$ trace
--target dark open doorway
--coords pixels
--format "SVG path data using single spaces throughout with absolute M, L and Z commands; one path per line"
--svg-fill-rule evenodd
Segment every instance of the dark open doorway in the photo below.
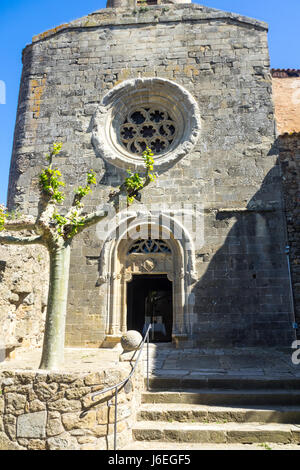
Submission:
M 144 336 L 147 324 L 152 323 L 153 327 L 150 339 L 153 342 L 168 342 L 172 341 L 173 312 L 172 291 L 172 282 L 167 279 L 167 275 L 133 275 L 132 281 L 127 283 L 127 329 L 139 331 Z

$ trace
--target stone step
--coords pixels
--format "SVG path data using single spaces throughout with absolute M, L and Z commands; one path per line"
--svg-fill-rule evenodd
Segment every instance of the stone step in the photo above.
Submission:
M 170 442 L 157 441 L 134 441 L 122 448 L 122 450 L 145 450 L 149 451 L 154 450 L 171 450 L 178 451 L 201 450 L 205 451 L 209 450 L 214 451 L 230 451 L 239 450 L 243 451 L 258 450 L 264 451 L 269 450 L 278 450 L 282 451 L 293 450 L 300 450 L 300 445 L 294 444 L 287 444 L 269 443 L 265 442 L 253 444 L 233 444 L 225 443 L 221 444 L 211 443 Z
M 207 374 L 203 376 L 196 375 L 184 377 L 176 376 L 176 371 L 174 371 L 174 376 L 153 376 L 149 378 L 149 382 L 150 390 L 159 390 L 194 389 L 226 389 L 230 390 L 253 389 L 257 390 L 261 389 L 294 390 L 300 390 L 300 377 L 251 377 L 229 376 L 224 377 L 216 376 L 212 376 L 208 377 Z
M 147 404 L 141 405 L 137 418 L 140 421 L 184 422 L 219 423 L 231 422 L 248 423 L 252 422 L 261 423 L 277 423 L 296 424 L 300 423 L 300 407 L 291 407 L 253 408 L 219 407 L 180 403 L 168 403 L 166 404 Z
M 300 444 L 300 426 L 285 424 L 261 424 L 255 423 L 251 424 L 239 423 L 208 424 L 190 423 L 182 423 L 154 422 L 144 421 L 136 423 L 132 430 L 133 438 L 137 441 L 153 441 L 174 442 L 203 443 L 225 443 L 231 444 L 235 443 L 244 444 L 263 443 L 267 442 L 285 444 Z
M 217 406 L 221 405 L 238 406 L 269 406 L 273 405 L 290 406 L 300 406 L 300 391 L 270 390 L 204 390 L 188 390 L 166 391 L 159 391 L 143 392 L 142 397 L 142 403 L 180 403 L 197 404 Z
M 208 443 L 202 444 L 199 442 L 174 442 L 152 441 L 134 441 L 122 448 L 122 450 L 173 450 L 177 451 L 200 450 L 214 450 L 212 451 L 221 450 L 268 450 L 300 450 L 300 444 L 276 444 L 273 442 L 262 442 L 254 444 L 230 444 L 226 443 L 220 444 L 215 444 Z

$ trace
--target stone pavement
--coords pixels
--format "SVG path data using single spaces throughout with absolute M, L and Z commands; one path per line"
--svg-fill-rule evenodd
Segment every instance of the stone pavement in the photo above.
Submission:
M 65 358 L 61 370 L 65 372 L 95 372 L 119 364 L 119 359 L 120 351 L 114 350 L 94 348 L 65 348 Z M 31 349 L 20 349 L 22 348 L 16 350 L 16 355 L 14 359 L 4 361 L 0 359 L 0 372 L 3 370 L 37 370 L 40 363 L 42 352 L 41 348 Z
M 267 378 L 272 377 L 300 377 L 300 365 L 293 364 L 292 359 L 292 354 L 296 351 L 291 349 L 263 348 L 209 349 L 174 349 L 165 344 L 150 344 L 149 348 L 150 366 L 151 375 L 155 377 L 161 377 L 174 376 L 182 378 L 213 377 L 211 376 L 224 377 L 234 376 L 237 377 L 263 377 Z M 145 359 L 146 351 L 143 355 Z
M 283 377 L 289 378 L 300 377 L 300 366 L 292 363 L 293 349 L 259 348 L 212 349 L 175 349 L 169 344 L 149 344 L 150 370 L 152 377 L 170 377 L 175 376 L 179 378 L 225 377 L 274 377 L 278 378 Z M 120 350 L 85 348 L 65 348 L 65 359 L 62 369 L 66 371 L 92 372 L 119 363 Z M 0 370 L 15 370 L 19 369 L 34 370 L 38 368 L 41 355 L 41 349 L 25 350 L 17 349 L 16 358 L 5 362 L 0 362 Z M 143 354 L 144 361 L 146 361 L 146 344 Z

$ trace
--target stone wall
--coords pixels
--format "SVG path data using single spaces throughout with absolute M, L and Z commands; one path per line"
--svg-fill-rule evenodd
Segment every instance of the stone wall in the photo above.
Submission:
M 294 295 L 296 321 L 300 327 L 300 133 L 286 134 L 279 137 L 280 160 L 281 164 L 285 203 L 288 236 L 288 240 L 290 248 L 291 272 L 292 276 Z M 297 331 L 299 335 L 300 330 Z
M 47 301 L 48 279 L 48 254 L 46 249 L 40 247 L 34 247 L 8 246 L 0 245 L 0 323 L 1 327 L 0 338 L 0 360 L 4 359 L 3 355 L 5 346 L 14 345 L 18 345 L 24 347 L 37 347 L 42 345 Z
M 8 449 L 29 450 L 102 450 L 113 449 L 114 416 L 115 412 L 114 399 L 110 406 L 109 401 L 112 396 L 110 392 L 100 396 L 93 402 L 91 397 L 92 393 L 118 383 L 129 375 L 132 367 L 127 363 L 123 363 L 113 369 L 87 374 L 61 372 L 57 373 L 17 371 L 8 371 L 0 373 L 0 385 L 2 393 L 0 397 L 0 450 Z M 117 423 L 118 439 L 118 449 L 131 441 L 131 427 L 135 420 L 135 415 L 140 403 L 140 397 L 143 385 L 142 365 L 139 365 L 135 374 L 127 385 L 120 390 L 118 396 L 118 419 Z
M 53 141 L 63 141 L 63 152 L 55 161 L 61 169 L 67 184 L 66 206 L 70 203 L 74 186 L 82 184 L 86 170 L 94 168 L 97 174 L 98 186 L 87 200 L 86 210 L 91 210 L 109 200 L 109 195 L 123 182 L 126 172 L 107 162 L 92 146 L 92 133 L 95 114 L 104 95 L 115 86 L 128 79 L 151 77 L 166 78 L 185 88 L 194 98 L 199 106 L 201 122 L 201 134 L 194 148 L 183 158 L 160 171 L 159 178 L 143 191 L 142 204 L 166 204 L 171 208 L 186 202 L 196 205 L 200 202 L 204 206 L 205 243 L 196 253 L 197 280 L 193 285 L 194 309 L 185 320 L 195 345 L 289 345 L 293 338 L 290 319 L 291 307 L 288 294 L 289 282 L 284 249 L 286 243 L 277 149 L 274 145 L 275 131 L 266 23 L 196 5 L 186 4 L 119 10 L 107 8 L 36 37 L 23 53 L 23 69 L 10 178 L 8 205 L 36 215 L 38 208 L 38 175 L 44 162 L 44 156 Z M 108 306 L 115 293 L 109 291 L 109 281 L 98 285 L 102 243 L 93 227 L 81 234 L 74 242 L 72 252 L 66 338 L 69 346 L 101 346 L 107 333 Z M 120 272 L 109 272 L 110 277 L 120 276 Z
M 274 98 L 276 122 L 278 131 L 279 134 L 300 132 L 300 117 L 299 119 L 300 111 L 300 71 L 294 71 L 294 73 L 286 74 L 281 78 L 277 77 L 280 72 L 273 71 L 273 77 L 272 81 L 273 85 L 273 94 Z

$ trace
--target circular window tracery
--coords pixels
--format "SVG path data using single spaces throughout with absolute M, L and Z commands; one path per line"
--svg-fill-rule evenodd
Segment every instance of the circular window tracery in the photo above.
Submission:
M 145 106 L 129 112 L 120 128 L 120 139 L 125 149 L 134 154 L 141 154 L 148 146 L 157 155 L 165 151 L 170 147 L 177 135 L 177 127 L 175 121 L 166 110 L 162 110 L 161 106 L 149 108 Z
M 133 80 L 127 80 L 118 85 L 105 95 L 94 116 L 93 135 L 92 139 L 97 154 L 111 163 L 124 169 L 144 170 L 144 162 L 141 155 L 147 146 L 151 148 L 154 154 L 156 168 L 167 165 L 180 159 L 192 150 L 200 134 L 200 116 L 197 103 L 186 89 L 169 80 L 157 78 L 140 78 Z

